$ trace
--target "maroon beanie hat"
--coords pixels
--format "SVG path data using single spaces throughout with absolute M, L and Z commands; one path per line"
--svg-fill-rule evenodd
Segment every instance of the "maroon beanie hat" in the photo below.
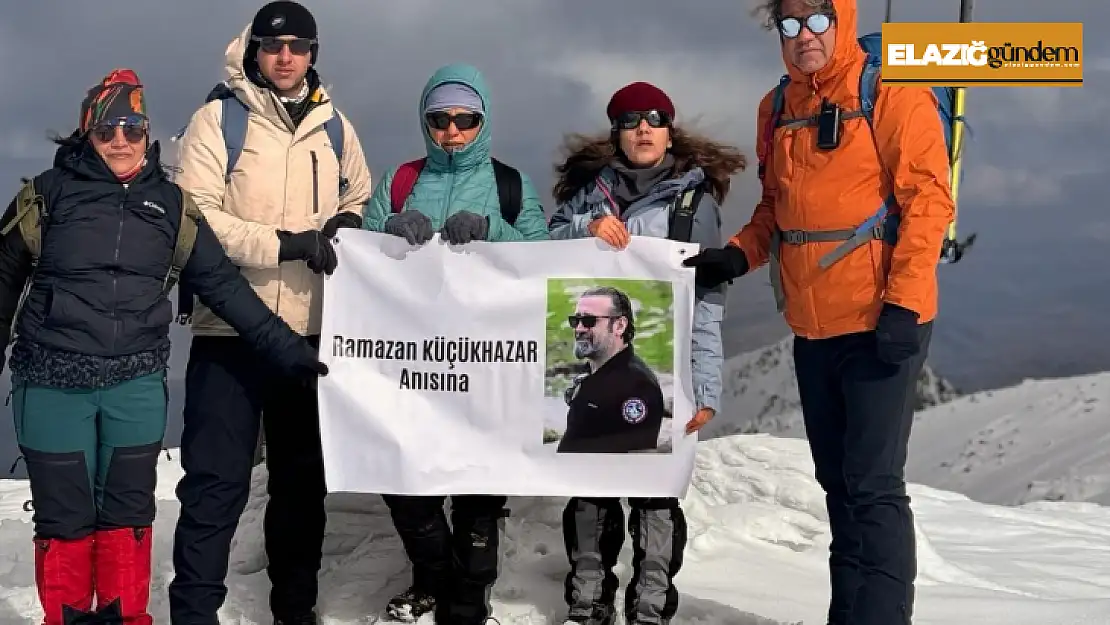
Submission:
M 607 107 L 606 111 L 610 122 L 615 121 L 621 114 L 632 111 L 658 110 L 667 113 L 672 119 L 676 116 L 674 106 L 668 95 L 654 85 L 644 82 L 634 82 L 623 87 L 614 93 Z

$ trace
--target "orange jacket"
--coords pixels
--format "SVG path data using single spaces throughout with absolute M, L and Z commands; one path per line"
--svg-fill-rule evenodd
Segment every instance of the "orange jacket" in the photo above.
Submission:
M 816 126 L 776 129 L 769 159 L 762 136 L 773 107 L 773 89 L 760 102 L 757 123 L 757 156 L 766 165 L 762 197 L 747 225 L 729 241 L 743 250 L 752 270 L 767 262 L 773 230 L 852 230 L 872 216 L 890 193 L 890 175 L 901 216 L 897 246 L 872 240 L 823 270 L 817 260 L 840 245 L 834 241 L 781 246 L 780 257 L 786 321 L 800 337 L 823 338 L 873 329 L 884 300 L 919 313 L 921 323 L 932 320 L 937 312 L 937 267 L 945 233 L 956 212 L 949 187 L 950 171 L 948 153 L 934 95 L 929 87 L 880 86 L 874 107 L 874 137 L 865 118 L 857 117 L 843 121 L 840 147 L 828 152 L 816 149 Z M 835 51 L 828 65 L 812 76 L 803 75 L 784 58 L 791 79 L 785 91 L 783 119 L 796 119 L 818 114 L 823 97 L 839 105 L 843 112 L 859 110 L 859 81 L 866 55 L 857 43 L 857 0 L 832 0 L 837 14 Z

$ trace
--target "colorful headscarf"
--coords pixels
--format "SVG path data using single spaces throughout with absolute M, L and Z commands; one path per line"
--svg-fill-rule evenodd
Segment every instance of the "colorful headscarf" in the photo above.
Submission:
M 84 134 L 97 125 L 109 120 L 134 118 L 147 124 L 149 120 L 147 114 L 143 87 L 134 71 L 126 68 L 118 68 L 113 70 L 98 84 L 89 90 L 81 106 L 79 129 Z

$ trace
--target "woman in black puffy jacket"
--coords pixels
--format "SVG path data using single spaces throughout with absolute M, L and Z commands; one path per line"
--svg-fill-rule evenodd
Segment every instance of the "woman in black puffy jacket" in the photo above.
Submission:
M 162 170 L 158 142 L 152 142 L 142 87 L 134 71 L 117 68 L 90 90 L 81 107 L 79 125 L 72 135 L 60 140 L 53 167 L 30 180 L 5 212 L 0 241 L 0 348 L 11 342 L 12 399 L 17 438 L 28 471 L 33 501 L 36 582 L 46 625 L 61 625 L 96 610 L 107 621 L 144 625 L 153 622 L 147 610 L 151 570 L 151 528 L 155 513 L 156 468 L 167 418 L 166 373 L 170 351 L 169 326 L 174 316 L 168 292 L 178 278 L 276 367 L 307 382 L 327 373 L 314 348 L 268 309 L 242 277 L 199 212 Z

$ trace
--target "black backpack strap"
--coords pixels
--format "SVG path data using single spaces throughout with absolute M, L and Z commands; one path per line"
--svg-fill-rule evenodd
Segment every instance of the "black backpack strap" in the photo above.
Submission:
M 491 162 L 493 167 L 499 198 L 501 213 L 504 220 L 513 226 L 522 208 L 522 179 L 518 170 L 491 157 Z
M 683 242 L 691 242 L 694 218 L 698 205 L 704 193 L 704 185 L 700 184 L 679 194 L 675 197 L 675 203 L 670 216 L 670 224 L 667 239 Z

